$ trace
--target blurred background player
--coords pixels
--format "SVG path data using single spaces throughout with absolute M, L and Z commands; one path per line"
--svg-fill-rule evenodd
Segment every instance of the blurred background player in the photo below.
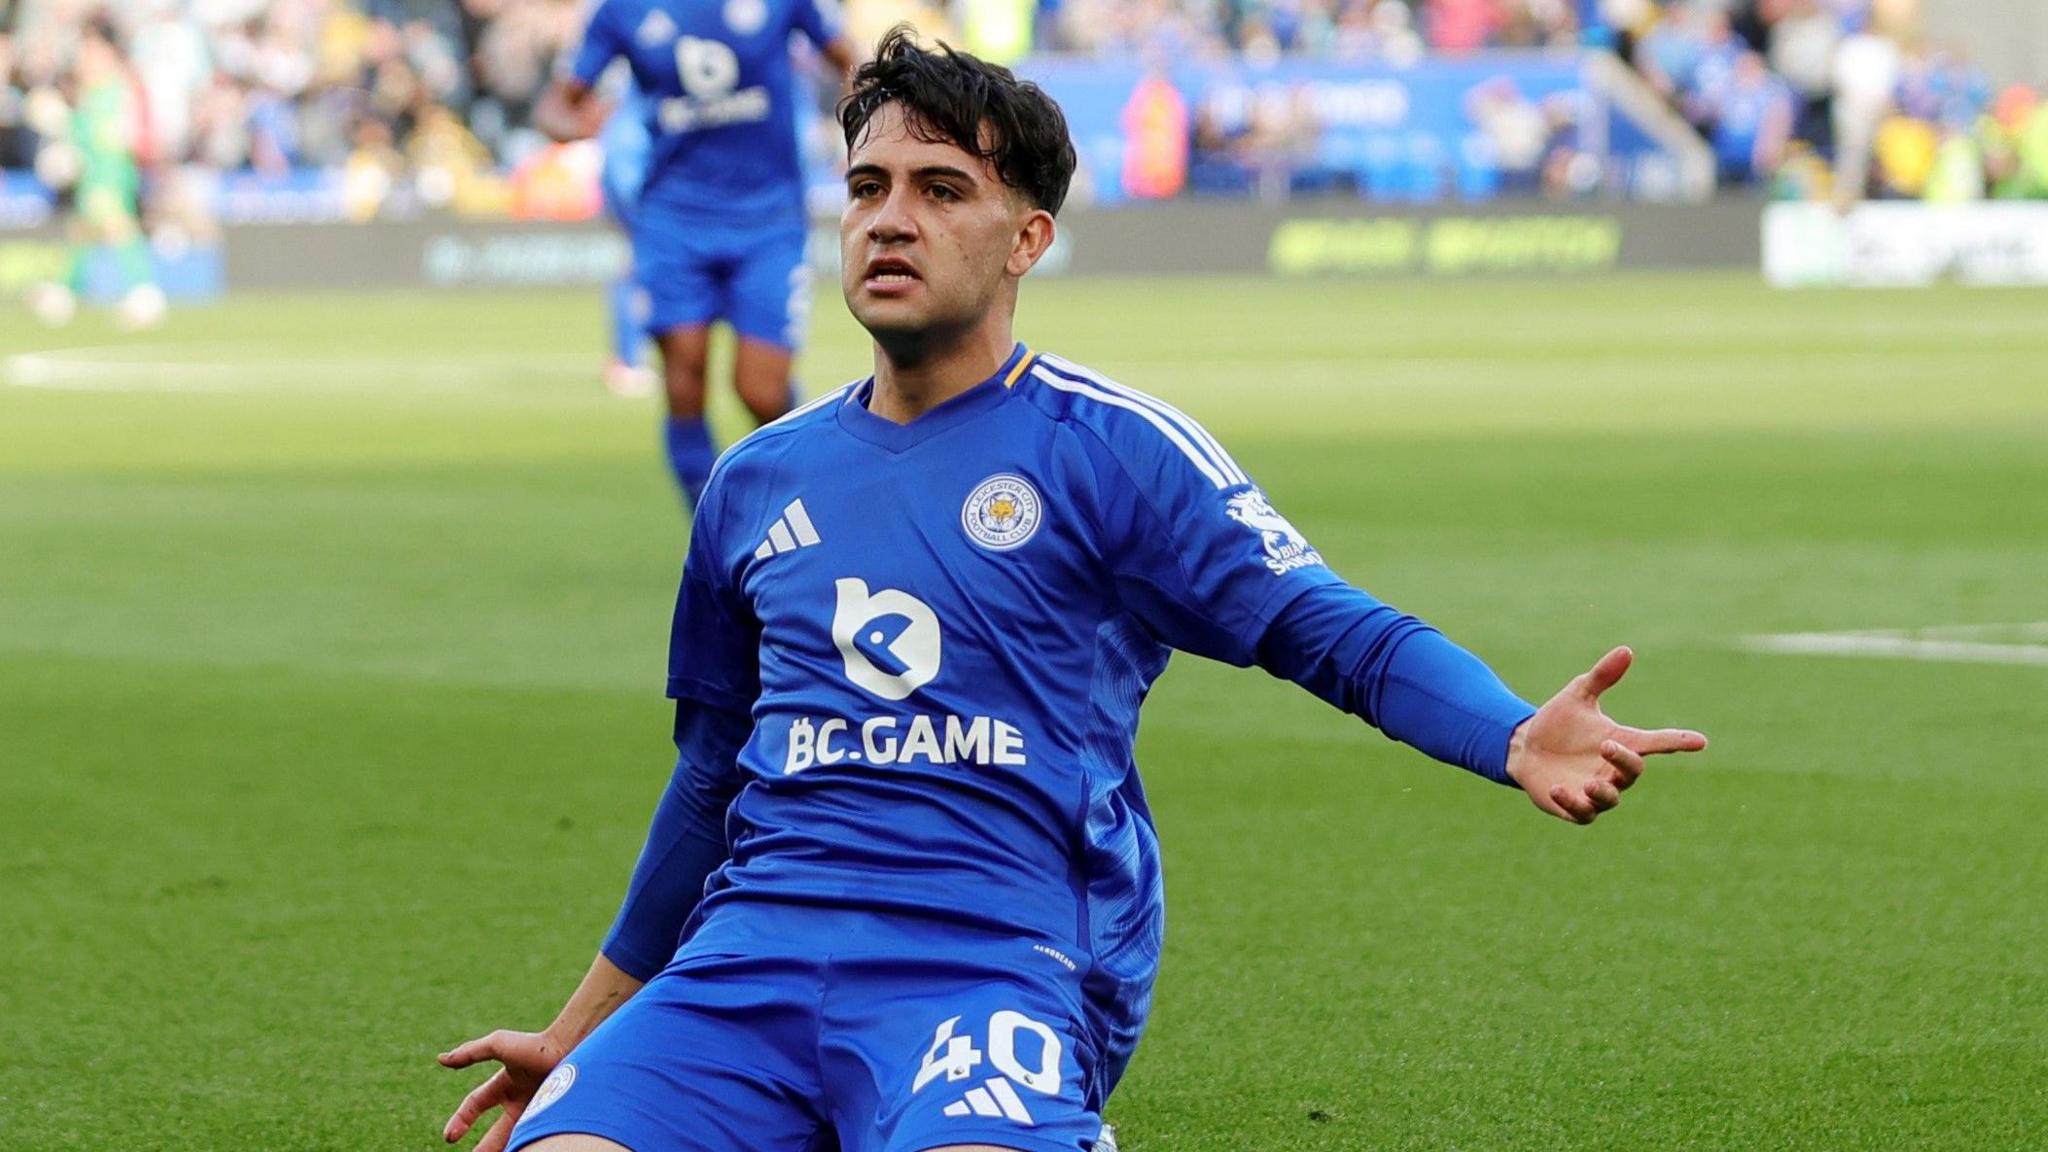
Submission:
M 634 230 L 634 212 L 646 174 L 651 137 L 646 121 L 647 105 L 628 76 L 615 105 L 598 138 L 603 154 L 601 188 L 606 212 L 631 240 Z M 654 378 L 644 365 L 649 305 L 645 291 L 639 284 L 635 265 L 629 264 L 608 288 L 607 307 L 612 343 L 603 378 L 608 389 L 619 396 L 638 397 L 652 393 Z
M 141 178 L 137 158 L 143 107 L 127 64 L 109 30 L 94 23 L 83 30 L 77 43 L 72 75 L 74 89 L 67 147 L 48 151 L 43 171 L 53 184 L 69 183 L 70 217 L 66 225 L 69 256 L 66 283 L 39 286 L 31 301 L 34 312 L 47 323 L 60 324 L 70 319 L 77 300 L 88 295 L 95 254 L 111 249 L 121 285 L 118 316 L 125 327 L 141 328 L 159 323 L 165 312 L 165 296 L 154 281 L 139 209 Z
M 766 423 L 791 409 L 791 369 L 809 307 L 810 279 L 805 253 L 808 232 L 797 133 L 792 35 L 801 32 L 842 77 L 855 58 L 825 0 L 731 0 L 715 5 L 672 0 L 602 0 L 588 20 L 569 75 L 556 81 L 534 110 L 534 123 L 559 140 L 597 135 L 609 110 L 592 93 L 599 76 L 614 60 L 624 58 L 645 101 L 651 147 L 633 222 L 634 265 L 649 302 L 648 328 L 661 346 L 668 410 L 665 438 L 668 461 L 685 498 L 694 508 L 715 457 L 704 414 L 710 324 L 724 320 L 736 335 L 734 387 L 753 417 Z

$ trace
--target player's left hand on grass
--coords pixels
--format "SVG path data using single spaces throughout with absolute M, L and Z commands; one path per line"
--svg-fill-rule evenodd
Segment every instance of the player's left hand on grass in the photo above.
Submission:
M 444 1127 L 443 1140 L 451 1144 L 462 1139 L 481 1116 L 497 1107 L 503 1111 L 473 1152 L 503 1152 L 514 1126 L 547 1075 L 566 1054 L 566 1047 L 551 1040 L 546 1034 L 500 1030 L 462 1044 L 437 1058 L 442 1065 L 454 1070 L 493 1060 L 501 1065 L 493 1075 L 466 1096 Z
M 1619 795 L 1643 773 L 1645 755 L 1701 751 L 1708 745 L 1705 735 L 1686 729 L 1641 730 L 1613 722 L 1600 708 L 1599 697 L 1621 679 L 1632 663 L 1632 651 L 1622 646 L 1607 653 L 1586 673 L 1575 678 L 1514 732 L 1507 763 L 1508 776 L 1526 792 L 1537 807 L 1550 814 L 1578 824 L 1587 824 L 1619 802 Z

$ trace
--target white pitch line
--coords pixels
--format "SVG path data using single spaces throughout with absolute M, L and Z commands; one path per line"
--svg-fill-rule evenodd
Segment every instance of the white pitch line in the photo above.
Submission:
M 2023 641 L 2048 641 L 2048 621 L 2027 623 L 1938 626 L 1919 629 L 1913 635 L 1926 639 L 1986 640 L 1999 643 L 2004 639 Z
M 2048 644 L 1991 641 L 1956 637 L 2010 636 L 2029 639 L 2048 635 L 2048 622 L 2016 625 L 1967 625 L 1936 627 L 1914 630 L 1883 630 L 1755 635 L 1742 638 L 1744 649 L 1769 654 L 1907 659 L 1916 661 L 2036 666 L 2048 666 Z

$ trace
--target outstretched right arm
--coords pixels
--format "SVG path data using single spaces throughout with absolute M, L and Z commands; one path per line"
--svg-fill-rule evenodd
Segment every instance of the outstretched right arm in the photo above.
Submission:
M 1033 372 L 1052 387 L 1100 401 L 1117 419 L 1098 420 L 1103 507 L 1121 600 L 1155 635 L 1175 647 L 1239 665 L 1256 663 L 1433 757 L 1524 791 L 1542 812 L 1576 823 L 1589 823 L 1641 775 L 1645 755 L 1702 750 L 1706 737 L 1688 729 L 1642 730 L 1615 723 L 1599 709 L 1599 695 L 1618 681 L 1631 663 L 1628 649 L 1616 649 L 1539 709 L 1517 697 L 1482 661 L 1425 624 L 1344 583 L 1207 432 L 1176 409 L 1050 355 Z

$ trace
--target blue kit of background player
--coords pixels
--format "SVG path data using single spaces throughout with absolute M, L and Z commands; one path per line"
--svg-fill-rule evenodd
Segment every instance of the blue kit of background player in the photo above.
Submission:
M 646 104 L 628 77 L 618 100 L 597 139 L 604 157 L 599 183 L 606 212 L 630 240 L 635 233 L 638 200 L 645 181 L 651 138 L 647 125 Z M 648 330 L 648 301 L 639 284 L 635 268 L 629 265 L 612 283 L 607 293 L 607 307 L 612 333 L 611 354 L 604 373 L 607 386 L 620 395 L 641 395 L 649 388 L 641 364 Z
M 811 284 L 806 258 L 807 220 L 797 129 L 798 87 L 791 56 L 792 37 L 802 35 L 841 71 L 852 61 L 827 0 L 604 0 L 593 10 L 569 72 L 536 110 L 535 122 L 562 139 L 593 135 L 600 129 L 591 91 L 612 61 L 626 60 L 645 106 L 644 120 L 650 136 L 646 172 L 633 208 L 632 236 L 637 278 L 649 296 L 647 328 L 661 344 L 669 403 L 668 453 L 678 484 L 694 504 L 715 455 L 703 419 L 709 324 L 726 321 L 738 336 L 734 386 L 754 416 L 764 422 L 782 415 L 792 404 L 790 370 L 810 306 Z

